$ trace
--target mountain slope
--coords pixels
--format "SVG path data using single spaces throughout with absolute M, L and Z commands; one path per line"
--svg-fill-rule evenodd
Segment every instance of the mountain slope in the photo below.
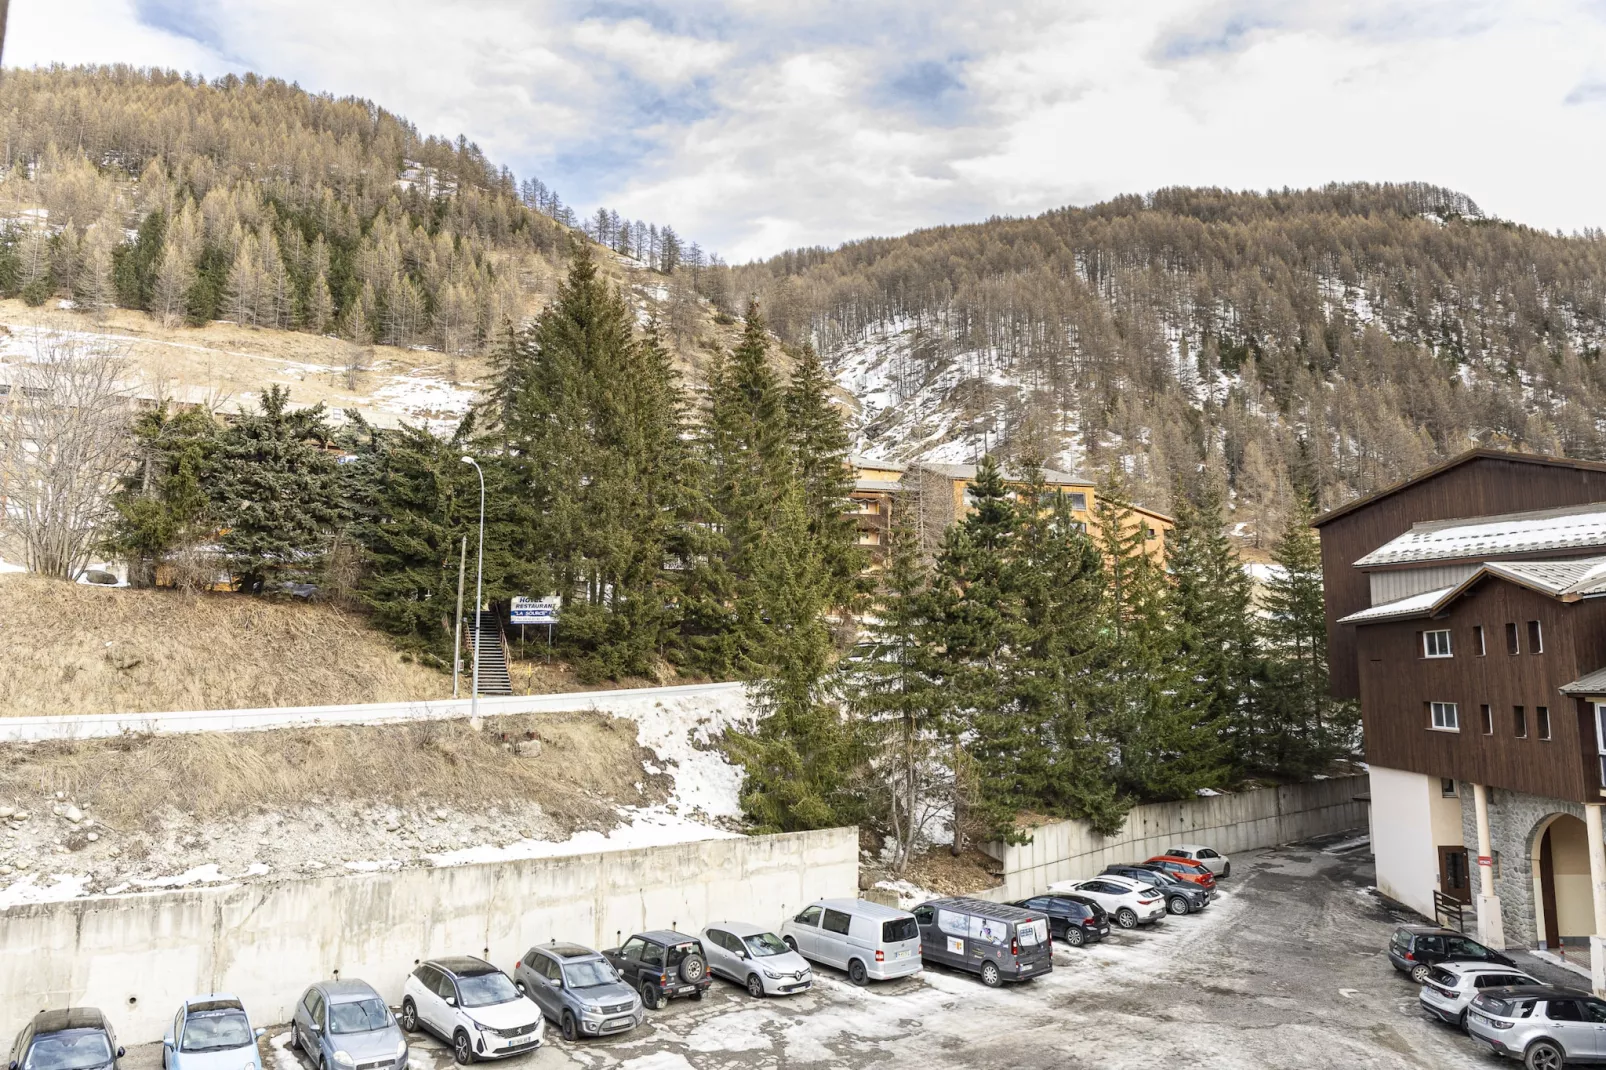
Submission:
M 1137 497 L 1164 508 L 1175 480 L 1211 465 L 1228 480 L 1247 531 L 1270 531 L 1285 513 L 1295 485 L 1312 488 L 1327 506 L 1370 491 L 1432 461 L 1475 445 L 1499 445 L 1585 457 L 1606 456 L 1600 415 L 1606 392 L 1599 356 L 1606 333 L 1606 243 L 1598 231 L 1567 238 L 1484 217 L 1469 199 L 1446 189 L 1410 184 L 1342 186 L 1264 194 L 1175 188 L 1082 208 L 852 243 L 834 251 L 802 250 L 733 270 L 733 291 L 758 294 L 783 338 L 815 341 L 862 406 L 861 446 L 899 456 L 969 460 L 984 450 L 1039 451 L 1067 468 L 1121 466 Z

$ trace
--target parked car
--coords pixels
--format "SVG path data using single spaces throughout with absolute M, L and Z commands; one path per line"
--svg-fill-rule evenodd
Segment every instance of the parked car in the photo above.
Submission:
M 858 899 L 828 899 L 817 901 L 783 924 L 780 935 L 789 946 L 811 961 L 846 970 L 851 982 L 861 986 L 871 980 L 883 980 L 912 975 L 922 969 L 920 930 L 911 912 Z
M 1168 914 L 1164 896 L 1152 885 L 1116 875 L 1103 875 L 1087 880 L 1060 882 L 1050 886 L 1050 892 L 1070 892 L 1092 899 L 1100 905 L 1121 928 L 1132 929 L 1161 920 Z
M 1197 844 L 1180 844 L 1167 849 L 1163 856 L 1185 859 L 1198 862 L 1210 871 L 1216 878 L 1225 878 L 1230 876 L 1230 859 L 1210 847 Z
M 553 944 L 529 949 L 517 965 L 513 975 L 516 989 L 534 1002 L 545 1017 L 559 1026 L 565 1040 L 573 1042 L 581 1036 L 606 1036 L 626 1032 L 641 1024 L 645 1016 L 641 999 L 600 952 L 575 944 Z
M 605 950 L 603 954 L 621 975 L 625 983 L 638 990 L 647 1008 L 656 1009 L 669 999 L 682 995 L 701 1000 L 712 983 L 707 970 L 707 958 L 699 938 L 669 930 L 656 930 L 634 935 L 620 947 Z
M 456 1062 L 461 1066 L 482 1058 L 500 1058 L 534 1050 L 541 1045 L 544 1034 L 544 1015 L 531 999 L 521 993 L 510 978 L 485 960 L 470 955 L 424 961 L 407 978 L 403 991 L 401 1026 L 410 1033 L 423 1028 L 451 1046 Z
M 1113 865 L 1105 868 L 1104 873 L 1127 877 L 1140 882 L 1151 884 L 1165 896 L 1168 912 L 1174 915 L 1184 915 L 1202 910 L 1213 899 L 1212 891 L 1170 873 L 1158 867 Z
M 406 1039 L 380 995 L 367 983 L 355 979 L 317 983 L 307 988 L 293 1012 L 289 1045 L 308 1055 L 317 1070 L 405 1070 L 409 1051 Z
M 1053 971 L 1048 917 L 1045 913 L 1009 904 L 1002 904 L 964 897 L 933 900 L 915 908 L 914 915 L 921 932 L 921 950 L 923 961 L 939 963 L 978 974 L 986 986 L 997 987 L 1006 981 L 1027 981 Z
M 8 1066 L 13 1070 L 117 1070 L 126 1051 L 118 1045 L 112 1027 L 99 1010 L 92 1008 L 40 1011 L 15 1039 Z
M 1015 902 L 1014 905 L 1043 913 L 1049 919 L 1051 939 L 1058 939 L 1071 946 L 1081 946 L 1099 941 L 1109 934 L 1110 928 L 1109 916 L 1102 906 L 1090 898 L 1078 895 L 1061 894 L 1038 896 Z
M 709 972 L 744 986 L 752 996 L 796 994 L 812 987 L 812 972 L 806 960 L 776 935 L 763 927 L 743 922 L 721 922 L 708 926 L 702 933 L 703 946 L 708 958 Z
M 1543 982 L 1518 970 L 1498 964 L 1461 962 L 1449 962 L 1433 967 L 1419 993 L 1419 1001 L 1424 1009 L 1443 1021 L 1464 1028 L 1466 1010 L 1474 998 L 1486 989 L 1520 986 L 1542 986 Z
M 262 1070 L 256 1041 L 266 1032 L 262 1029 L 253 1029 L 240 1001 L 229 995 L 213 995 L 185 1000 L 168 1027 L 163 1041 L 162 1066 L 169 1070 Z
M 1144 864 L 1164 871 L 1213 891 L 1216 885 L 1215 876 L 1210 870 L 1199 862 L 1189 859 L 1177 858 L 1169 856 L 1157 856 L 1147 860 Z
M 1487 962 L 1513 968 L 1517 965 L 1512 959 L 1455 931 L 1426 925 L 1402 925 L 1395 930 L 1388 948 L 1388 958 L 1396 969 L 1408 974 L 1412 981 L 1420 985 L 1426 983 L 1432 966 L 1445 961 Z
M 1556 1070 L 1570 1062 L 1598 1062 L 1601 1058 L 1597 1038 L 1606 1022 L 1606 1002 L 1578 990 L 1548 986 L 1526 986 L 1486 990 L 1473 999 L 1466 1013 L 1467 1033 L 1499 1055 L 1521 1059 L 1527 1070 Z

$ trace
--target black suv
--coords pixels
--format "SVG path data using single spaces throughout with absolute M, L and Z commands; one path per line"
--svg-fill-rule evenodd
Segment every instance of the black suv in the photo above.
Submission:
M 1099 941 L 1110 933 L 1109 915 L 1101 906 L 1090 898 L 1064 894 L 1052 894 L 1016 901 L 1013 905 L 1045 914 L 1049 920 L 1051 938 L 1060 940 L 1071 946 L 1078 946 Z
M 1168 911 L 1173 915 L 1183 915 L 1202 910 L 1211 900 L 1213 892 L 1209 889 L 1176 876 L 1156 866 L 1138 865 L 1109 865 L 1102 873 L 1122 876 L 1141 881 L 1154 887 L 1166 897 Z
M 117 1043 L 111 1027 L 99 1010 L 93 1008 L 41 1011 L 19 1034 L 11 1051 L 9 1065 L 10 1070 L 31 1065 L 37 1067 L 70 1067 L 76 1070 L 118 1070 L 120 1060 L 126 1053 Z
M 700 1000 L 713 982 L 707 968 L 707 960 L 699 938 L 669 930 L 657 930 L 634 935 L 620 947 L 604 950 L 603 954 L 627 984 L 639 991 L 647 1009 L 657 1009 L 666 1000 L 683 995 Z
M 1405 925 L 1396 929 L 1389 945 L 1388 958 L 1395 968 L 1408 974 L 1414 983 L 1425 984 L 1432 966 L 1444 961 L 1475 961 L 1492 962 L 1515 968 L 1516 964 L 1512 959 L 1455 931 L 1427 925 Z

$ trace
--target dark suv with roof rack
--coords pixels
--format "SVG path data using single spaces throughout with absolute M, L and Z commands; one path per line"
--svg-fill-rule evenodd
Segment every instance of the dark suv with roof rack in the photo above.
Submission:
M 702 944 L 698 938 L 670 930 L 657 930 L 634 935 L 620 947 L 606 950 L 602 953 L 623 978 L 624 982 L 639 991 L 647 1008 L 656 1009 L 666 1000 L 679 996 L 701 999 L 712 984 Z
M 116 1070 L 126 1050 L 118 1046 L 110 1024 L 99 1010 L 93 1008 L 41 1011 L 19 1034 L 10 1053 L 9 1066 L 12 1070 L 22 1067 L 48 1068 L 69 1067 L 75 1070 Z

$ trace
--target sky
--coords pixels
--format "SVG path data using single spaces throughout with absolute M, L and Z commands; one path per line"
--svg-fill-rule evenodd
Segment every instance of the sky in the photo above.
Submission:
M 600 206 L 665 224 L 736 263 L 798 247 L 1082 204 L 1178 184 L 1263 189 L 1358 181 L 1426 181 L 1468 193 L 1487 214 L 1568 232 L 1606 222 L 1606 0 L 1346 0 L 1060 0 L 689 0 L 685 2 L 486 0 L 13 0 L 3 58 L 8 66 L 120 62 L 214 75 L 252 70 L 322 92 L 364 97 L 411 120 L 424 134 L 465 135 L 520 177 L 539 176 L 581 212 Z

